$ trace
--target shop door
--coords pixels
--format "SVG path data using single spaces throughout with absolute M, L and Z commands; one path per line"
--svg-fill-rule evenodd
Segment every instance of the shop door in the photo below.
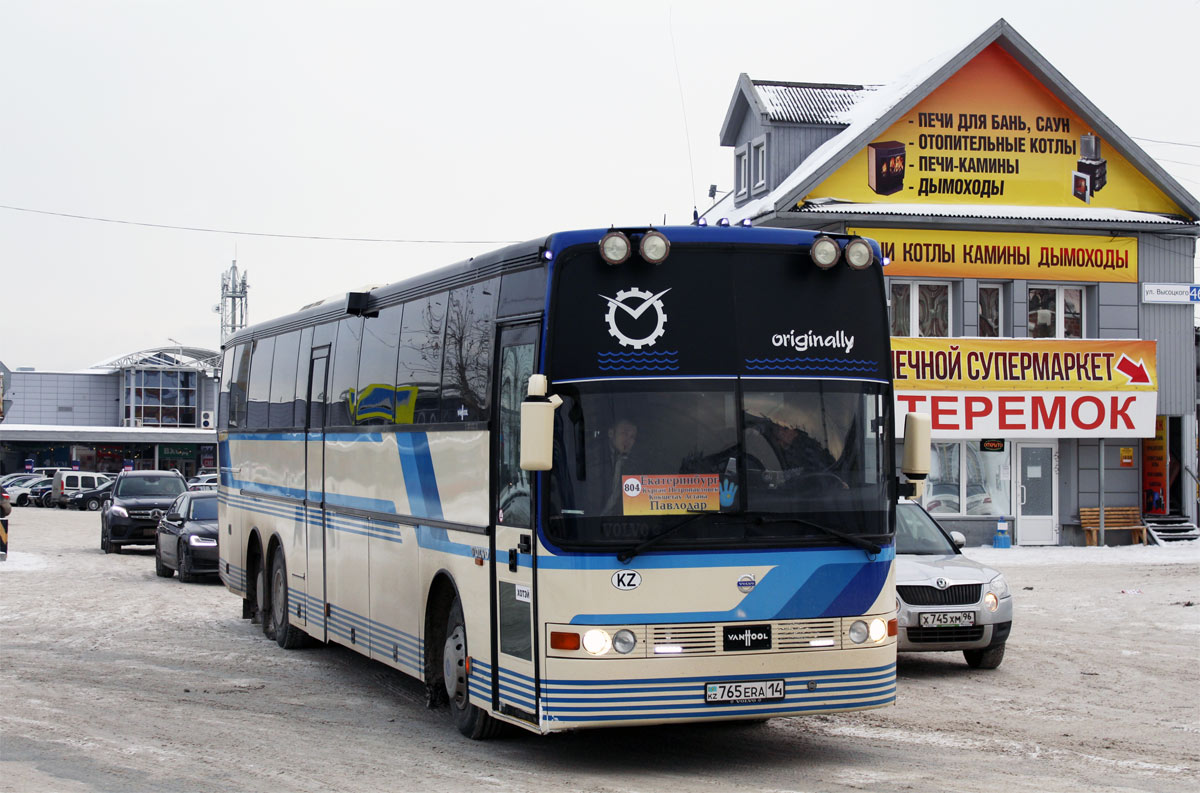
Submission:
M 1030 444 L 1017 444 L 1018 466 L 1016 524 L 1015 538 L 1020 545 L 1052 545 L 1058 543 L 1057 501 L 1058 495 L 1057 444 Z
M 519 467 L 520 410 L 536 360 L 538 324 L 503 327 L 500 333 L 495 405 L 497 430 L 493 435 L 494 543 L 491 549 L 493 571 L 496 624 L 493 634 L 493 706 L 496 710 L 536 724 L 538 716 L 537 623 L 534 593 L 535 535 L 531 474 Z

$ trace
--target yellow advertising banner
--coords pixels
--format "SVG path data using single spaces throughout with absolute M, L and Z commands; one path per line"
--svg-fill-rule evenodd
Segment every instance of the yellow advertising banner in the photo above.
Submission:
M 1032 391 L 1157 392 L 1156 343 L 1150 340 L 1093 339 L 1086 340 L 891 337 L 895 391 Z
M 623 515 L 646 515 L 684 513 L 703 511 L 718 511 L 720 507 L 720 477 L 716 474 L 699 474 L 695 475 L 642 475 L 622 477 Z
M 888 263 L 884 273 L 889 276 L 994 279 L 1061 280 L 1118 283 L 1136 283 L 1138 279 L 1138 248 L 1136 238 L 1081 235 L 864 228 L 851 228 L 847 232 L 877 240 Z
M 1154 341 L 942 338 L 937 339 L 892 337 L 896 412 L 899 418 L 910 412 L 930 414 L 932 438 L 1055 438 L 1080 437 L 1135 438 L 1153 436 L 1157 404 L 1156 346 Z M 897 433 L 902 432 L 903 421 L 897 421 Z
M 1000 206 L 1095 207 L 1180 215 L 1180 208 L 997 43 L 993 43 L 941 84 L 911 110 L 806 196 L 805 200 L 827 198 L 860 203 L 907 204 L 967 204 Z

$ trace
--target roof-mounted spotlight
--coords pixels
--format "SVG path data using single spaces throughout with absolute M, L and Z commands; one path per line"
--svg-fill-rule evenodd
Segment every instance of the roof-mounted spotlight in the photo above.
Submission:
M 874 261 L 874 253 L 869 243 L 862 239 L 855 239 L 846 244 L 844 253 L 847 263 L 852 268 L 858 270 L 867 269 Z
M 700 217 L 702 218 L 697 219 L 696 224 L 701 227 L 707 227 L 708 223 L 706 218 Z
M 740 226 L 747 227 L 752 227 L 752 222 L 750 218 L 743 218 L 739 223 Z
M 661 264 L 667 257 L 670 250 L 670 242 L 660 231 L 650 230 L 643 235 L 639 245 L 639 253 L 646 262 L 656 265 Z
M 828 269 L 836 264 L 841 254 L 841 249 L 837 242 L 828 236 L 820 236 L 811 244 L 810 255 L 815 264 L 822 269 Z
M 717 221 L 717 225 L 722 227 L 726 227 L 730 226 L 730 222 L 727 217 L 723 217 Z
M 612 230 L 603 236 L 599 243 L 600 253 L 605 262 L 614 266 L 623 263 L 630 257 L 632 250 L 632 245 L 628 237 L 623 232 Z

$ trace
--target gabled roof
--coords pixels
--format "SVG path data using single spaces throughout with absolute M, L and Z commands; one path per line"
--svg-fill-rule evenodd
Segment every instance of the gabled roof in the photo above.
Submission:
M 850 123 L 850 112 L 864 97 L 877 90 L 880 86 L 752 80 L 744 73 L 739 76 L 737 89 L 731 102 L 720 135 L 721 145 L 733 145 L 738 131 L 747 112 L 754 112 L 774 123 L 791 123 L 836 126 L 844 126 Z
M 1004 20 L 1000 19 L 964 46 L 920 65 L 908 75 L 877 91 L 869 92 L 848 111 L 846 128 L 819 147 L 773 190 L 767 195 L 734 208 L 731 201 L 717 203 L 720 214 L 734 220 L 745 218 L 755 219 L 792 211 L 810 192 L 989 46 L 997 44 L 1055 95 L 1068 108 L 1104 137 L 1105 144 L 1122 155 L 1156 187 L 1188 214 L 1191 222 L 1200 217 L 1200 203 L 1078 90 Z M 731 129 L 735 107 L 753 88 L 753 82 L 743 76 L 722 130 L 722 144 Z

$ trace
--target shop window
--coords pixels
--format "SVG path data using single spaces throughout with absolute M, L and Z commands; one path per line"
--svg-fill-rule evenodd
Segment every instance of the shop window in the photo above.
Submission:
M 984 451 L 978 441 L 933 442 L 931 450 L 931 468 L 922 502 L 926 509 L 933 514 L 976 516 L 1000 516 L 1010 514 L 1010 454 L 1007 447 L 1001 452 Z
M 1038 286 L 1028 288 L 1028 336 L 1035 338 L 1047 338 L 1076 339 L 1084 337 L 1083 315 L 1084 303 L 1084 291 L 1082 287 L 1062 286 Z
M 1002 299 L 1002 290 L 999 284 L 981 284 L 978 289 L 978 336 L 983 337 L 999 337 L 1003 335 Z
M 896 336 L 944 337 L 950 336 L 951 319 L 950 284 L 904 281 L 892 281 L 890 289 L 891 309 L 891 335 Z

